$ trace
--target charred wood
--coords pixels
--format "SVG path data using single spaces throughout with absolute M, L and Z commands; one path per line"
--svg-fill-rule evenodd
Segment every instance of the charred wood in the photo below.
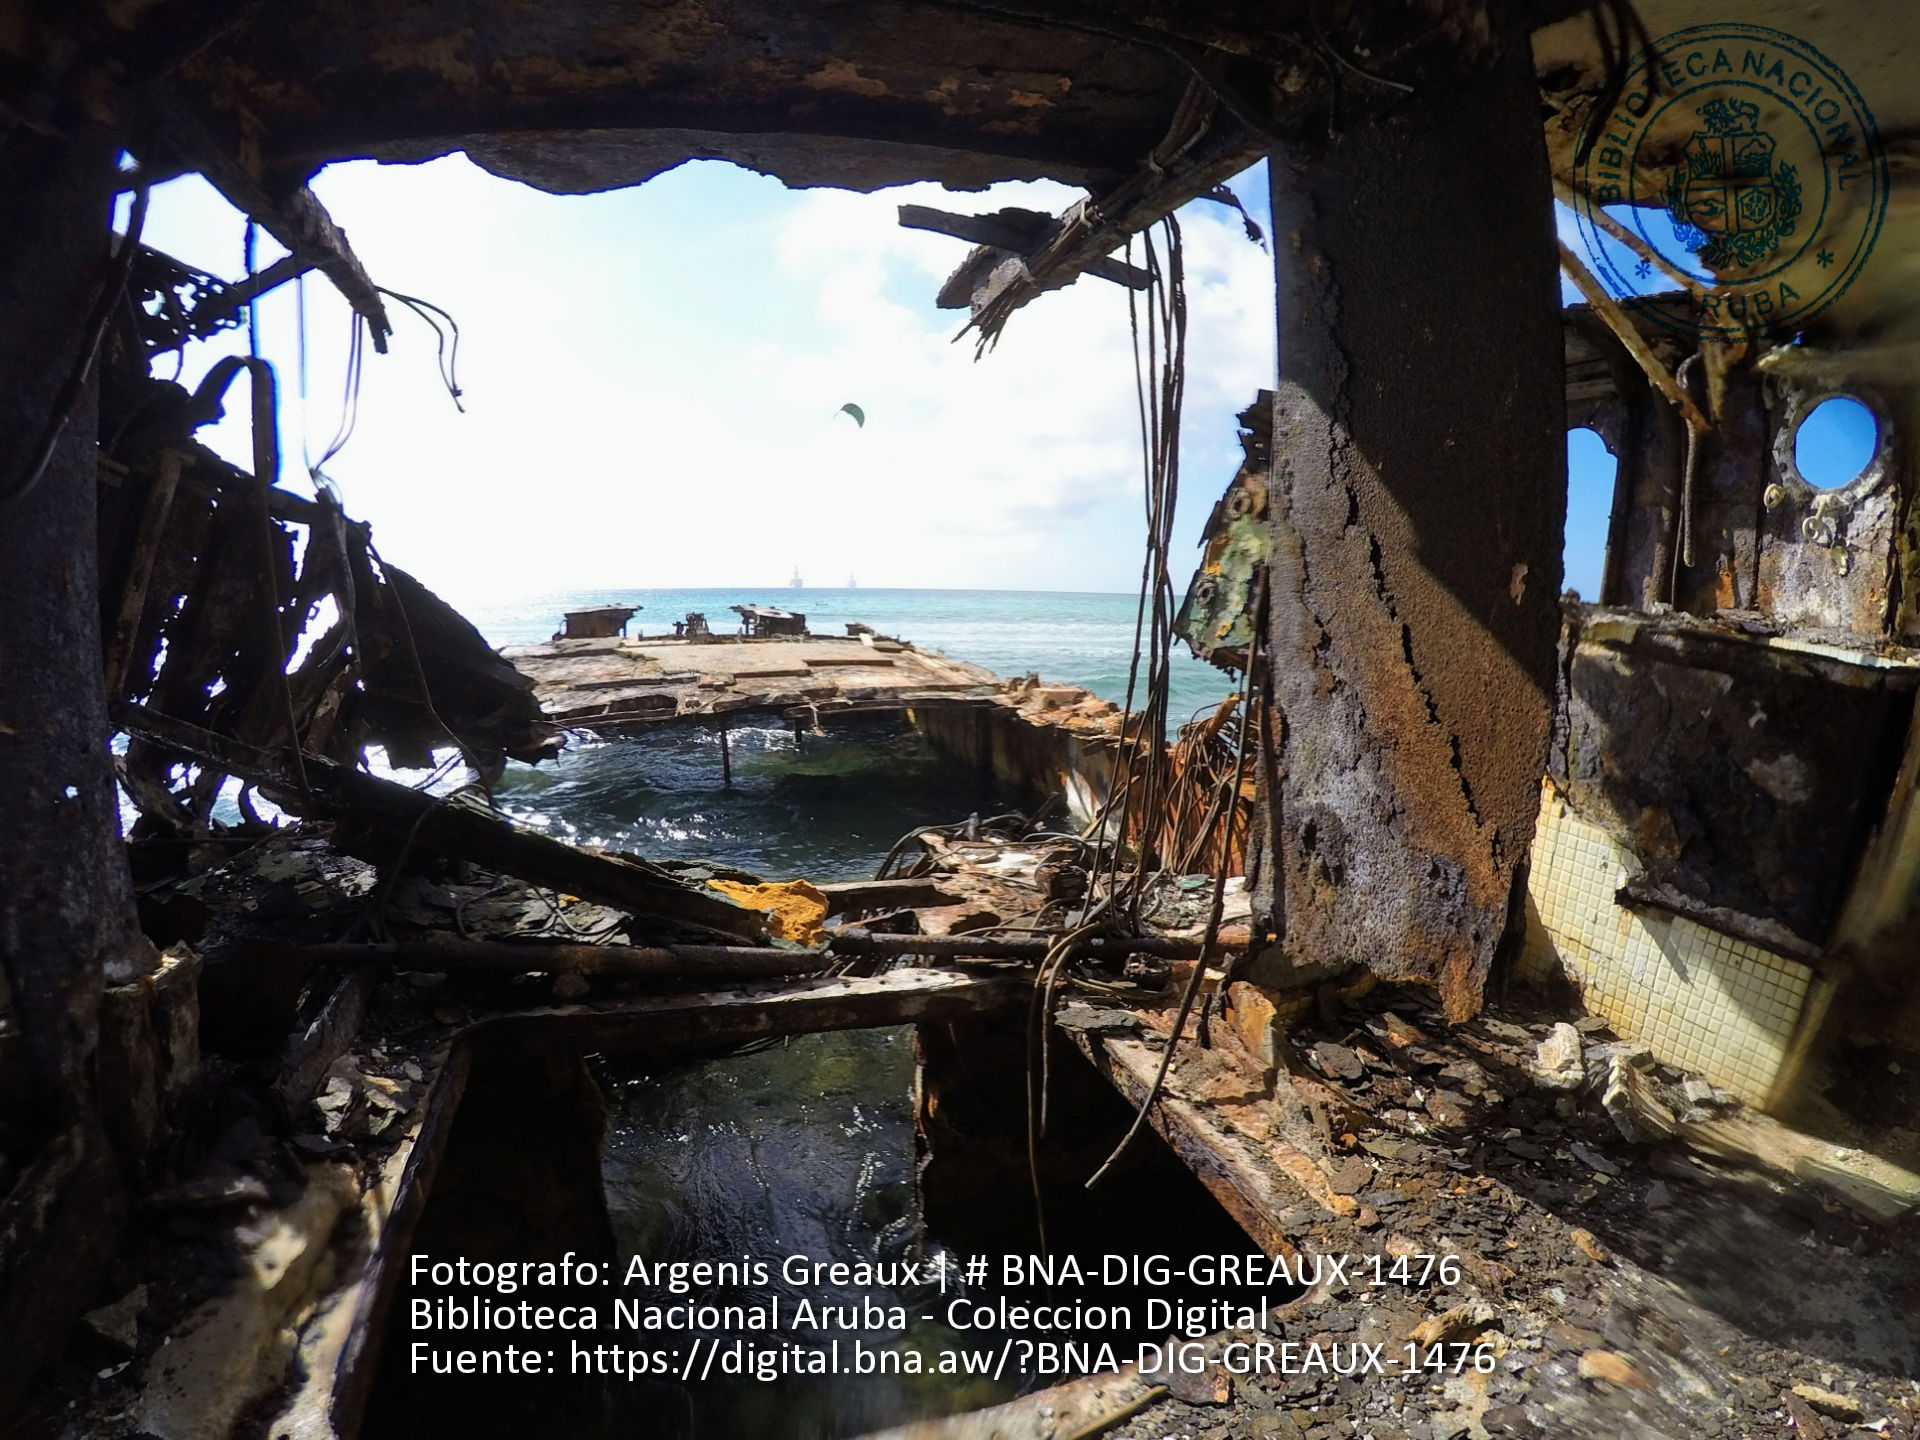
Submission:
M 304 957 L 317 964 L 380 966 L 406 971 L 570 974 L 653 981 L 704 981 L 810 975 L 832 967 L 836 958 L 813 950 L 717 945 L 644 946 L 439 939 L 364 944 L 340 943 L 305 946 Z
M 509 819 L 471 800 L 435 796 L 309 755 L 304 788 L 283 756 L 137 705 L 126 705 L 117 714 L 129 734 L 198 759 L 208 767 L 254 784 L 289 811 L 310 817 L 353 822 L 335 836 L 343 848 L 373 860 L 391 860 L 422 852 L 471 861 L 487 868 L 631 912 L 659 917 L 754 941 L 765 939 L 762 917 L 716 894 L 688 888 L 668 872 L 633 858 L 592 853 L 515 827 Z

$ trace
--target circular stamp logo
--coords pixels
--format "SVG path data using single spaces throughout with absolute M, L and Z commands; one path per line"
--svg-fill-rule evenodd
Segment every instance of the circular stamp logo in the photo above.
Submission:
M 1658 271 L 1654 261 L 1609 233 L 1622 227 L 1707 291 L 1689 314 L 1648 310 L 1660 324 L 1711 338 L 1737 338 L 1756 330 L 1797 330 L 1841 296 L 1865 266 L 1880 230 L 1890 194 L 1886 156 L 1867 105 L 1847 77 L 1815 48 L 1789 34 L 1755 25 L 1720 23 L 1684 29 L 1662 39 L 1636 59 L 1575 174 L 1576 216 L 1591 270 L 1615 298 L 1646 294 Z

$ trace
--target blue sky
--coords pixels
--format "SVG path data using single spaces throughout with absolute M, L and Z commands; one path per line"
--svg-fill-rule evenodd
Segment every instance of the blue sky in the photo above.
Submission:
M 1568 514 L 1565 541 L 1565 588 L 1574 588 L 1589 602 L 1597 598 L 1617 464 L 1595 431 L 1576 429 L 1568 434 Z M 1863 404 L 1848 397 L 1835 397 L 1815 407 L 1796 434 L 1795 457 L 1804 477 L 1818 488 L 1832 488 L 1846 484 L 1871 460 L 1877 437 L 1877 422 Z M 1678 287 L 1656 269 L 1637 278 L 1637 258 L 1626 247 L 1597 229 L 1586 235 L 1570 207 L 1556 203 L 1556 219 L 1560 236 L 1576 256 L 1588 258 L 1592 244 L 1604 249 L 1610 275 L 1635 279 L 1637 294 L 1670 292 Z M 1613 206 L 1607 212 L 1650 243 L 1664 257 L 1693 277 L 1712 283 L 1713 277 L 1683 246 L 1664 213 L 1635 211 L 1631 206 Z M 1563 304 L 1577 303 L 1582 298 L 1570 279 L 1561 276 Z
M 1130 591 L 1136 586 L 1143 521 L 1132 364 L 1124 291 L 1088 278 L 1017 313 L 996 351 L 975 363 L 970 342 L 949 343 L 964 316 L 934 308 L 933 295 L 968 247 L 894 223 L 903 200 L 974 212 L 1012 204 L 1057 211 L 1077 192 L 1042 182 L 953 195 L 927 184 L 881 192 L 799 191 L 721 162 L 692 162 L 637 188 L 589 196 L 553 196 L 486 174 L 458 155 L 411 168 L 362 162 L 331 167 L 314 184 L 379 283 L 441 304 L 461 322 L 462 415 L 440 387 L 432 332 L 397 307 L 392 354 L 368 354 L 354 438 L 328 466 L 352 513 L 373 521 L 381 551 L 459 603 L 498 602 L 570 588 L 781 584 L 796 566 L 814 583 L 913 586 Z M 1233 415 L 1274 377 L 1272 263 L 1227 208 L 1199 201 L 1183 210 L 1189 268 L 1189 376 L 1175 560 L 1182 580 L 1206 515 L 1239 462 Z M 340 423 L 348 312 L 329 285 L 306 284 L 306 402 L 301 402 L 299 291 L 287 285 L 259 305 L 263 352 L 280 367 L 288 482 L 298 484 Z M 149 243 L 229 279 L 244 273 L 244 220 L 199 179 L 191 176 L 155 190 L 146 233 Z M 1566 585 L 1595 596 L 1611 500 L 1614 462 L 1591 431 L 1570 434 Z M 205 438 L 240 464 L 250 456 L 244 387 L 235 388 L 233 414 Z M 238 331 L 190 348 L 181 377 L 188 383 L 245 339 Z M 1807 467 L 1860 448 L 1858 417 L 1819 437 Z M 1265 168 L 1256 166 L 1233 187 L 1265 227 Z M 866 410 L 864 429 L 839 412 L 848 400 Z M 1561 208 L 1561 233 L 1579 249 L 1572 213 Z M 260 264 L 280 253 L 263 237 Z
M 462 416 L 440 388 L 432 332 L 398 308 L 392 354 L 367 354 L 356 432 L 328 469 L 352 513 L 372 520 L 381 551 L 461 604 L 584 586 L 777 585 L 797 566 L 814 583 L 911 586 L 1133 590 L 1143 531 L 1139 446 L 1124 290 L 1089 278 L 1014 315 L 997 350 L 975 363 L 971 341 L 949 344 L 965 313 L 936 310 L 932 296 L 968 247 L 894 223 L 903 200 L 977 212 L 1014 204 L 1055 211 L 1078 196 L 1065 186 L 1016 183 L 966 195 L 923 184 L 870 195 L 798 190 L 723 163 L 693 162 L 632 190 L 558 198 L 491 176 L 458 156 L 411 168 L 358 163 L 332 167 L 313 183 L 379 284 L 441 304 L 461 322 Z M 1184 212 L 1191 322 L 1178 564 L 1194 556 L 1199 527 L 1239 462 L 1233 417 L 1273 375 L 1272 262 L 1226 207 L 1198 201 Z M 326 283 L 306 285 L 308 401 L 301 416 L 296 288 L 284 287 L 259 305 L 263 352 L 281 368 L 287 470 L 302 478 L 301 449 L 317 457 L 339 422 L 348 312 Z M 244 221 L 192 176 L 154 192 L 148 242 L 227 278 L 243 273 Z M 205 438 L 240 463 L 249 455 L 245 395 L 236 388 L 233 414 Z M 189 383 L 244 337 L 237 332 L 191 348 L 182 379 Z M 1256 168 L 1234 186 L 1264 224 L 1265 172 Z M 847 400 L 865 408 L 864 430 L 839 411 Z

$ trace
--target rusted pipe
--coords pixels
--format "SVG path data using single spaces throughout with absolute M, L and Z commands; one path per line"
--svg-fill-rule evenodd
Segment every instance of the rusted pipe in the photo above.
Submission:
M 1631 321 L 1585 266 L 1562 241 L 1558 246 L 1562 269 L 1601 319 L 1607 324 L 1653 385 L 1675 408 L 1695 434 L 1704 433 L 1712 427 L 1690 396 L 1660 362 Z
M 961 935 L 931 936 L 874 933 L 855 926 L 828 931 L 828 947 L 840 955 L 920 955 L 936 958 L 1013 959 L 1042 959 L 1058 937 L 1050 934 L 1027 937 L 996 937 Z M 1123 936 L 1092 935 L 1074 943 L 1077 952 L 1095 956 L 1121 956 L 1138 953 L 1169 959 L 1196 959 L 1202 946 L 1197 939 L 1162 936 Z M 1245 926 L 1221 931 L 1218 945 L 1229 948 L 1246 946 L 1250 937 Z
M 917 955 L 940 959 L 1018 960 L 1043 958 L 1057 936 L 1003 938 L 880 934 L 855 927 L 829 931 L 827 950 L 687 944 L 648 947 L 548 942 L 434 939 L 378 943 L 324 943 L 302 947 L 304 955 L 319 963 L 430 972 L 482 970 L 508 974 L 532 972 L 590 974 L 639 979 L 682 980 L 799 976 L 817 973 L 848 957 Z M 1084 954 L 1109 957 L 1140 953 L 1168 959 L 1193 959 L 1201 952 L 1198 940 L 1160 936 L 1089 936 L 1075 945 Z M 1238 927 L 1220 935 L 1221 947 L 1245 946 L 1248 932 Z

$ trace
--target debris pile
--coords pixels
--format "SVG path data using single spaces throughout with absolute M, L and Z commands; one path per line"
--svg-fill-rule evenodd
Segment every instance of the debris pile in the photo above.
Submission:
M 1416 990 L 1362 983 L 1342 991 L 1326 986 L 1291 1032 L 1248 1031 L 1254 993 L 1234 995 L 1239 1022 L 1215 1028 L 1212 1049 L 1184 1041 L 1167 1080 L 1168 1103 L 1214 1117 L 1227 1137 L 1263 1133 L 1269 1154 L 1300 1141 L 1314 1168 L 1271 1221 L 1300 1256 L 1349 1256 L 1345 1278 L 1322 1283 L 1283 1310 L 1269 1334 L 1213 1336 L 1207 1376 L 1155 1376 L 1171 1393 L 1112 1434 L 1139 1440 L 1167 1437 L 1414 1440 L 1456 1436 L 1613 1440 L 1620 1436 L 1841 1436 L 1859 1424 L 1888 1437 L 1920 1434 L 1920 1335 L 1911 1304 L 1920 1280 L 1912 1175 L 1904 1219 L 1860 1198 L 1865 1180 L 1815 1186 L 1781 1166 L 1763 1138 L 1779 1128 L 1702 1079 L 1660 1064 L 1589 1016 L 1568 1022 L 1522 1011 L 1492 1012 L 1453 1028 Z M 1495 1356 L 1488 1373 L 1446 1364 L 1405 1377 L 1356 1374 L 1229 1375 L 1218 1362 L 1232 1340 L 1423 1347 L 1472 1340 Z M 1457 1283 L 1371 1286 L 1371 1265 L 1414 1255 L 1458 1255 Z M 1084 1050 L 1125 1046 L 1124 1028 L 1089 1025 L 1076 1015 L 1071 1033 Z M 1142 1012 L 1140 1038 L 1164 1045 L 1165 1012 Z M 1219 1139 L 1216 1169 L 1231 1161 L 1230 1141 Z M 1301 1109 L 1311 1118 L 1294 1129 L 1285 1116 Z

